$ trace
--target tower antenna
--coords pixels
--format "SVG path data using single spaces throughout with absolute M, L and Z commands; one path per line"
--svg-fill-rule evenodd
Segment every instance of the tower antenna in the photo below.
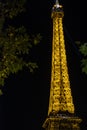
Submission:
M 56 5 L 59 5 L 59 0 L 56 0 Z

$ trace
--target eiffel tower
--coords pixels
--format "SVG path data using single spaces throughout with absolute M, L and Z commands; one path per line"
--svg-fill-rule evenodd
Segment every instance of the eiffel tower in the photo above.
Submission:
M 44 128 L 47 130 L 80 130 L 80 124 L 82 120 L 79 117 L 75 116 L 75 109 L 74 107 L 72 95 L 70 85 L 68 70 L 67 63 L 66 53 L 64 41 L 63 26 L 62 21 L 64 14 L 62 5 L 60 5 L 58 0 L 56 0 L 56 2 L 53 7 L 52 10 L 51 17 L 53 20 L 53 33 L 52 50 L 52 61 L 51 78 L 50 96 L 49 100 L 48 115 L 43 125 L 43 129 Z

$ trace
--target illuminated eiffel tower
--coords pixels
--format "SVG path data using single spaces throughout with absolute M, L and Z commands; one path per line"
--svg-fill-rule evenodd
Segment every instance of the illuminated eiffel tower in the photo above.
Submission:
M 77 118 L 74 113 L 75 113 L 73 101 L 70 87 L 70 83 L 69 79 L 67 63 L 66 56 L 65 44 L 64 43 L 63 26 L 62 21 L 64 14 L 62 6 L 59 4 L 58 0 L 56 0 L 56 2 L 52 9 L 52 13 L 51 16 L 53 20 L 53 34 L 52 51 L 52 64 L 51 77 L 51 81 L 50 96 L 49 101 L 48 116 L 43 125 L 43 129 L 44 128 L 47 130 L 80 130 L 80 124 L 81 120 L 78 116 Z

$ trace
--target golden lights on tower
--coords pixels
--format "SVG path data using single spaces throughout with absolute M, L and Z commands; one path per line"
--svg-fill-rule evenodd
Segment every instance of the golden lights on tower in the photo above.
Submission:
M 53 34 L 52 51 L 52 60 L 51 77 L 51 84 L 50 93 L 49 106 L 48 115 L 53 112 L 53 113 L 64 112 L 74 113 L 74 106 L 72 97 L 71 93 L 69 77 L 68 72 L 67 61 L 66 57 L 66 53 L 64 41 L 63 26 L 62 21 L 64 14 L 63 10 L 61 5 L 58 4 L 58 1 L 57 4 L 53 7 L 51 16 L 53 20 Z
M 48 112 L 48 116 L 43 125 L 43 129 L 44 128 L 47 130 L 80 130 L 80 128 L 79 124 L 82 120 L 79 118 L 74 116 L 75 112 L 74 107 L 72 95 L 70 85 L 69 76 L 68 72 L 67 61 L 64 37 L 63 28 L 63 15 L 64 17 L 63 7 L 60 5 L 59 4 L 58 0 L 56 0 L 56 2 L 52 9 L 51 17 L 53 20 L 53 32 L 52 49 L 52 57 L 51 74 L 51 81 L 50 92 L 49 103 Z

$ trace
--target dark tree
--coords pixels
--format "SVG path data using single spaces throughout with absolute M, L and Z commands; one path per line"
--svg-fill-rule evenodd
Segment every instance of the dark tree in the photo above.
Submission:
M 81 53 L 83 56 L 82 61 L 81 59 L 82 72 L 85 72 L 83 73 L 87 74 L 87 43 L 84 43 L 80 45 L 79 49 Z
M 19 13 L 23 13 L 25 10 L 25 6 L 24 8 L 26 1 L 24 0 L 6 0 L 2 2 L 0 2 L 0 86 L 4 86 L 5 80 L 6 79 L 7 79 L 10 74 L 13 74 L 18 72 L 18 71 L 23 69 L 23 67 L 28 67 L 31 73 L 35 67 L 36 68 L 37 68 L 37 64 L 33 62 L 32 61 L 32 60 L 25 58 L 30 55 L 30 51 L 33 46 L 34 45 L 40 42 L 40 34 L 39 34 L 35 36 L 30 36 L 27 32 L 26 28 L 23 26 L 16 27 L 16 25 L 12 25 L 13 19 L 14 21 L 19 14 Z M 2 87 L 0 87 L 0 94 L 2 94 Z

